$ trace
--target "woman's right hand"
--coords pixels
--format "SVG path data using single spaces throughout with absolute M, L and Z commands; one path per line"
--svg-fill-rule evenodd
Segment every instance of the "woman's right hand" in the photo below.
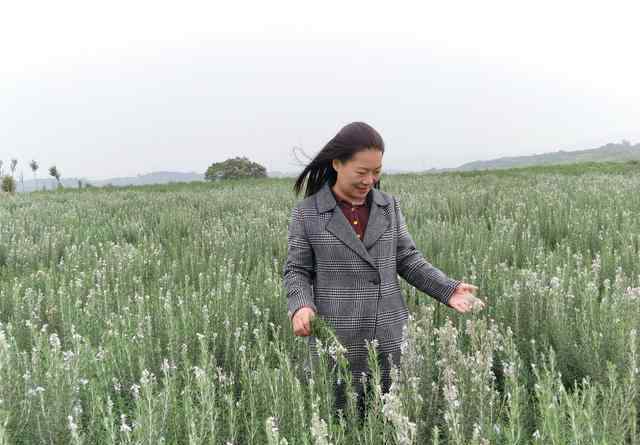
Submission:
M 315 316 L 314 310 L 308 307 L 302 307 L 296 311 L 292 319 L 292 324 L 294 335 L 303 337 L 311 335 L 311 321 Z

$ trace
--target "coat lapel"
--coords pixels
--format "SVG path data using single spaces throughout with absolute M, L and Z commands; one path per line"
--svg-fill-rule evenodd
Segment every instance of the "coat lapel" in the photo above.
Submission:
M 368 221 L 364 236 L 363 243 L 366 249 L 370 249 L 387 229 L 391 223 L 391 219 L 390 215 L 385 208 L 388 204 L 386 198 L 374 189 L 373 192 L 374 193 Z
M 338 206 L 328 183 L 327 182 L 317 194 L 316 203 L 319 213 L 332 211 L 332 214 L 325 228 L 338 238 L 373 267 L 377 269 L 375 262 L 368 251 L 375 243 L 389 226 L 391 222 L 390 214 L 383 208 L 389 205 L 388 201 L 376 188 L 372 189 L 371 193 L 373 193 L 368 221 L 363 241 L 358 240 L 355 232 L 341 210 Z

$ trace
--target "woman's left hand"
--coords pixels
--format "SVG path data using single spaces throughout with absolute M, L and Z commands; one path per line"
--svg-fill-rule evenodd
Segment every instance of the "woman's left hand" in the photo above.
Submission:
M 485 307 L 485 303 L 473 294 L 479 289 L 476 286 L 466 283 L 461 282 L 456 288 L 454 292 L 449 298 L 448 305 L 460 313 L 465 313 L 471 311 L 479 311 Z

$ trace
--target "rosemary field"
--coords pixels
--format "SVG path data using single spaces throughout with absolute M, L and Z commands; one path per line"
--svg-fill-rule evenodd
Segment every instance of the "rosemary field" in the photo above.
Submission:
M 295 199 L 290 178 L 129 188 L 89 189 L 0 196 L 0 443 L 5 444 L 425 444 L 637 444 L 640 401 L 638 335 L 640 303 L 640 169 L 630 164 L 457 174 L 382 176 L 382 189 L 400 198 L 411 234 L 426 258 L 451 276 L 477 285 L 488 307 L 480 313 L 461 316 L 401 281 L 412 312 L 402 361 L 388 395 L 373 384 L 366 419 L 359 421 L 351 400 L 343 418 L 332 415 L 333 379 L 347 376 L 339 346 L 330 334 L 324 337 L 322 361 L 337 366 L 308 367 L 306 340 L 293 336 L 287 314 L 281 271 L 287 254 L 287 225 Z

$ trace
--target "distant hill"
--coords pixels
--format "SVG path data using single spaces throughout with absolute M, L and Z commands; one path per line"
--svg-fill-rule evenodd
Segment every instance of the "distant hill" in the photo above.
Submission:
M 559 164 L 565 164 L 587 162 L 619 162 L 633 160 L 640 160 L 640 142 L 633 145 L 627 141 L 623 141 L 618 144 L 612 143 L 596 148 L 583 150 L 571 151 L 560 150 L 556 152 L 547 153 L 536 155 L 513 157 L 504 157 L 491 160 L 470 162 L 453 169 L 444 169 L 438 171 L 466 171 L 477 170 L 500 169 L 546 165 Z
M 204 173 L 188 172 L 190 173 L 176 172 L 152 172 L 152 173 L 130 177 L 111 178 L 102 180 L 95 180 L 84 178 L 61 178 L 62 185 L 66 188 L 78 188 L 78 181 L 82 181 L 83 184 L 90 184 L 97 187 L 112 186 L 122 186 L 160 184 L 165 184 L 175 182 L 181 182 L 204 181 Z M 45 189 L 50 190 L 58 187 L 55 179 L 48 177 L 37 179 L 25 179 L 24 184 L 24 191 L 26 192 Z M 17 182 L 17 191 L 23 192 L 23 185 Z
M 204 181 L 204 173 L 188 172 L 190 173 L 174 172 L 170 172 L 155 172 L 134 177 L 128 177 L 114 178 L 96 181 L 88 181 L 95 186 L 104 186 L 108 185 L 117 186 L 144 185 L 157 184 L 165 184 L 173 182 L 181 182 Z

